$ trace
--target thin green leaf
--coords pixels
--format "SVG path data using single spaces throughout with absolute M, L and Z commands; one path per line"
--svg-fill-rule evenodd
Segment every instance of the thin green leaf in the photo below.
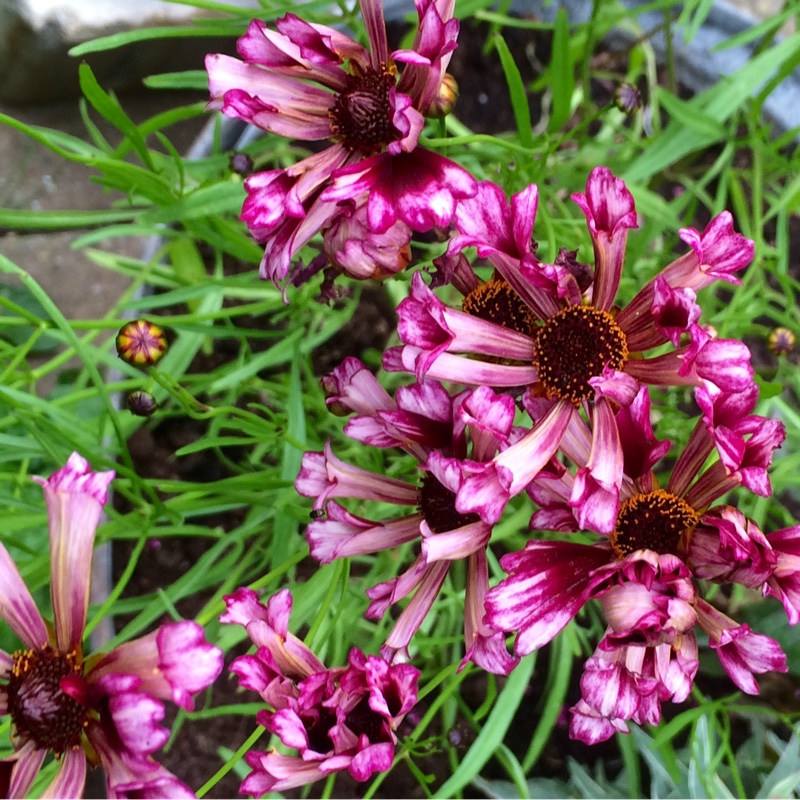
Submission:
M 130 142 L 142 161 L 151 171 L 156 171 L 149 151 L 135 123 L 130 119 L 114 96 L 106 92 L 101 88 L 88 64 L 82 63 L 79 68 L 79 76 L 80 86 L 86 98 L 96 111 L 119 130 Z
M 176 201 L 154 209 L 144 214 L 140 220 L 145 224 L 159 223 L 163 224 L 203 217 L 240 211 L 245 195 L 243 183 L 230 181 L 199 188 L 182 197 Z
M 686 129 L 695 131 L 710 141 L 722 140 L 726 135 L 726 130 L 720 123 L 694 106 L 690 102 L 684 101 L 662 87 L 658 87 L 658 100 L 661 106 L 668 112 L 670 117 Z
M 520 141 L 523 147 L 529 148 L 533 146 L 533 138 L 531 116 L 525 88 L 521 75 L 508 46 L 500 34 L 496 34 L 492 40 L 500 58 L 509 92 Z
M 208 75 L 205 71 L 199 70 L 190 70 L 170 73 L 162 73 L 145 77 L 143 80 L 144 85 L 152 89 L 189 90 L 197 90 L 202 91 L 208 89 Z
M 487 721 L 454 773 L 434 794 L 435 798 L 452 798 L 473 779 L 493 756 L 498 742 L 502 741 L 514 718 L 528 685 L 536 659 L 525 657 L 510 675 Z
M 166 26 L 142 28 L 109 35 L 79 44 L 68 51 L 69 55 L 76 57 L 80 57 L 93 53 L 114 50 L 132 43 L 157 39 L 167 39 L 218 36 L 223 37 L 234 37 L 241 34 L 241 25 L 238 21 L 228 22 L 219 22 L 212 26 L 193 27 Z
M 725 122 L 764 84 L 768 77 L 786 61 L 796 55 L 800 49 L 800 32 L 755 57 L 730 78 L 724 79 L 710 89 L 694 97 L 689 105 L 719 123 Z M 673 120 L 640 158 L 622 173 L 626 181 L 643 183 L 690 153 L 703 149 L 714 141 L 707 136 L 700 135 L 694 130 L 685 128 L 677 120 Z
M 552 97 L 551 115 L 548 125 L 548 132 L 555 133 L 560 132 L 570 116 L 572 100 L 575 88 L 575 78 L 573 65 L 570 56 L 570 36 L 568 15 L 565 8 L 560 7 L 556 16 L 553 41 L 553 52 L 548 74 Z
M 168 250 L 174 272 L 180 281 L 189 286 L 196 286 L 207 282 L 208 275 L 204 261 L 192 239 L 184 236 L 173 240 L 168 243 Z M 201 301 L 199 297 L 187 300 L 187 306 L 192 314 L 196 314 Z
M 135 220 L 143 209 L 132 208 L 124 210 L 109 210 L 105 209 L 89 210 L 54 210 L 0 209 L 0 226 L 9 230 L 19 231 L 24 230 L 42 230 L 51 232 L 100 227 L 119 222 Z

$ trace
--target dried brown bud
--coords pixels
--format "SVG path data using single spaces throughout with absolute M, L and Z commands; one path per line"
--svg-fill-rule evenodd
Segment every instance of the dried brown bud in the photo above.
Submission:
M 163 330 L 158 326 L 144 319 L 139 319 L 128 323 L 121 328 L 116 338 L 116 347 L 118 355 L 127 363 L 136 366 L 152 366 L 159 362 L 166 352 L 167 348 L 167 341 Z

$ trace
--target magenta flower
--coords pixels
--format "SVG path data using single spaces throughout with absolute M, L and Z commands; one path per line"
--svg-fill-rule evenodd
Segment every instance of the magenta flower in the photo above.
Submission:
M 508 396 L 498 396 L 487 386 L 452 397 L 436 380 L 399 388 L 394 400 L 357 359 L 348 359 L 323 381 L 332 408 L 358 414 L 345 425 L 345 434 L 358 441 L 381 448 L 399 447 L 417 457 L 423 474 L 418 484 L 411 484 L 346 463 L 336 457 L 328 443 L 323 453 L 306 452 L 295 486 L 299 494 L 315 498 L 314 509 L 326 514 L 307 525 L 306 534 L 313 557 L 325 564 L 339 558 L 378 552 L 419 540 L 420 553 L 404 574 L 366 590 L 371 603 L 366 616 L 380 619 L 390 606 L 413 594 L 389 635 L 382 653 L 388 658 L 408 658 L 407 647 L 432 607 L 455 560 L 467 560 L 465 623 L 466 661 L 471 660 L 490 671 L 506 674 L 517 664 L 507 653 L 504 637 L 482 624 L 488 580 L 486 551 L 493 529 L 476 515 L 462 515 L 453 506 L 464 471 L 493 457 L 499 446 L 513 436 L 514 401 Z M 411 513 L 378 522 L 358 516 L 335 501 L 339 498 L 370 500 L 408 507 Z
M 726 506 L 706 516 L 707 528 L 697 531 L 692 540 L 689 556 L 694 570 L 698 577 L 719 583 L 734 582 L 775 597 L 783 604 L 790 624 L 795 625 L 800 621 L 800 525 L 796 525 L 765 535 L 754 521 L 746 517 L 736 508 Z
M 219 54 L 206 57 L 212 108 L 276 134 L 303 141 L 331 141 L 330 146 L 290 167 L 257 173 L 245 180 L 247 195 L 241 215 L 254 237 L 266 246 L 260 274 L 278 284 L 288 276 L 294 256 L 318 232 L 327 231 L 325 248 L 335 267 L 356 277 L 384 277 L 405 267 L 410 233 L 449 225 L 459 200 L 474 195 L 477 182 L 457 164 L 417 146 L 427 111 L 436 106 L 448 62 L 457 42 L 458 21 L 452 18 L 454 0 L 416 0 L 420 26 L 412 49 L 389 52 L 381 0 L 362 0 L 361 7 L 369 41 L 369 50 L 330 27 L 308 23 L 291 13 L 278 20 L 274 32 L 255 19 L 238 43 L 239 60 Z M 376 247 L 382 247 L 381 258 L 372 271 L 367 271 L 363 250 L 367 255 Z M 343 225 L 349 237 L 361 236 L 362 246 L 340 247 Z M 396 252 L 375 240 L 374 234 L 388 234 Z M 397 63 L 406 64 L 398 79 Z
M 166 714 L 161 700 L 170 699 L 182 708 L 193 709 L 192 695 L 208 687 L 223 670 L 222 651 L 206 642 L 201 627 L 190 621 L 162 625 L 156 632 L 118 646 L 109 653 L 84 657 L 82 646 L 89 595 L 90 566 L 95 533 L 114 472 L 94 473 L 82 457 L 73 452 L 66 465 L 48 479 L 36 478 L 43 488 L 48 508 L 52 570 L 51 590 L 54 624 L 45 623 L 6 548 L 0 544 L 0 614 L 21 640 L 24 648 L 12 654 L 0 653 L 0 709 L 12 719 L 16 752 L 0 763 L 9 797 L 26 797 L 49 751 L 60 759 L 60 767 L 46 794 L 53 797 L 79 797 L 83 792 L 87 764 L 100 763 L 106 771 L 108 797 L 194 797 L 190 790 L 150 756 L 169 739 L 169 730 L 159 724 Z
M 271 709 L 257 712 L 257 721 L 289 747 L 300 752 L 296 757 L 275 752 L 248 752 L 245 758 L 253 770 L 240 786 L 240 791 L 258 798 L 268 792 L 281 792 L 317 781 L 335 772 L 346 770 L 358 781 L 365 781 L 374 773 L 390 770 L 394 759 L 398 727 L 417 701 L 418 670 L 409 664 L 390 665 L 382 658 L 367 656 L 357 648 L 351 649 L 348 667 L 326 669 L 309 648 L 287 630 L 293 599 L 286 588 L 272 596 L 264 606 L 252 590 L 240 588 L 234 595 L 224 597 L 228 611 L 220 617 L 222 622 L 242 625 L 257 648 L 256 654 L 243 656 L 235 660 L 231 668 L 245 688 L 258 692 Z
M 761 532 L 749 529 L 726 507 L 708 509 L 716 499 L 735 487 L 764 488 L 771 455 L 785 437 L 780 423 L 749 415 L 754 403 L 717 396 L 715 426 L 708 416 L 700 419 L 687 445 L 678 458 L 665 488 L 659 488 L 652 466 L 667 450 L 652 434 L 647 388 L 643 386 L 633 403 L 616 411 L 624 469 L 618 514 L 611 534 L 593 525 L 593 514 L 574 501 L 576 477 L 591 457 L 591 434 L 585 423 L 575 425 L 563 444 L 565 454 L 577 467 L 576 475 L 557 463 L 542 471 L 527 489 L 540 508 L 532 516 L 531 527 L 563 531 L 591 530 L 601 535 L 593 545 L 567 541 L 531 540 L 521 552 L 504 555 L 499 563 L 510 575 L 487 593 L 485 623 L 500 632 L 518 631 L 514 651 L 520 657 L 548 643 L 593 597 L 600 600 L 610 628 L 587 667 L 582 683 L 583 700 L 573 710 L 573 735 L 592 743 L 623 729 L 625 720 L 653 722 L 660 718 L 660 702 L 669 699 L 678 702 L 687 696 L 697 665 L 694 629 L 699 626 L 708 636 L 730 678 L 745 692 L 758 692 L 753 673 L 785 669 L 785 659 L 777 644 L 720 614 L 696 594 L 695 578 L 732 581 L 781 593 L 780 579 L 790 593 L 797 572 L 792 569 L 776 577 L 778 558 Z M 730 446 L 738 435 L 737 458 L 719 456 L 703 468 L 724 428 L 729 432 L 724 441 Z M 762 661 L 755 657 L 758 641 L 764 645 Z M 709 392 L 705 384 L 696 393 Z
M 591 421 L 591 456 L 575 480 L 573 502 L 592 505 L 596 522 L 610 532 L 618 509 L 623 456 L 613 409 L 631 404 L 642 385 L 697 385 L 704 379 L 725 393 L 749 392 L 754 385 L 749 350 L 739 341 L 714 339 L 700 326 L 696 292 L 719 278 L 735 282 L 734 272 L 751 262 L 754 243 L 733 231 L 730 213 L 716 216 L 703 233 L 684 228 L 680 234 L 693 250 L 663 269 L 622 310 L 614 305 L 623 268 L 628 231 L 637 225 L 633 198 L 623 182 L 602 166 L 590 173 L 585 194 L 572 195 L 585 214 L 594 247 L 594 269 L 577 261 L 575 253 L 562 250 L 552 265 L 539 261 L 530 240 L 538 201 L 538 189 L 532 185 L 508 201 L 499 186 L 483 182 L 476 197 L 460 202 L 454 221 L 458 232 L 447 250 L 453 260 L 464 247 L 473 246 L 496 267 L 498 275 L 487 283 L 466 280 L 463 260 L 447 265 L 456 286 L 467 292 L 461 311 L 444 305 L 417 275 L 413 278 L 411 296 L 400 304 L 398 331 L 404 346 L 388 353 L 383 363 L 387 369 L 413 371 L 419 381 L 427 377 L 470 385 L 487 384 L 494 387 L 526 387 L 542 408 L 536 428 L 464 480 L 455 506 L 462 513 L 479 513 L 485 522 L 496 522 L 508 498 L 520 492 L 548 462 L 581 417 Z M 649 351 L 671 344 L 669 351 L 648 357 Z
M 675 557 L 644 550 L 630 556 L 619 574 L 621 581 L 615 582 L 602 594 L 601 602 L 609 627 L 592 657 L 587 660 L 581 680 L 581 698 L 571 710 L 570 736 L 591 745 L 603 741 L 616 732 L 628 733 L 627 721 L 655 725 L 661 720 L 661 704 L 666 701 L 681 702 L 688 698 L 699 663 L 694 628 L 698 621 L 695 605 L 698 601 L 689 570 Z

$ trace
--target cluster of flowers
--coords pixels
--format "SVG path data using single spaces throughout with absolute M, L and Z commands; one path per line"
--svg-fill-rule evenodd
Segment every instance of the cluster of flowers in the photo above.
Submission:
M 634 723 L 658 723 L 663 701 L 686 699 L 698 668 L 698 628 L 737 687 L 750 694 L 759 692 L 754 674 L 787 669 L 779 644 L 728 617 L 701 596 L 701 581 L 736 583 L 779 598 L 792 625 L 800 618 L 800 526 L 766 534 L 734 507 L 717 503 L 732 488 L 770 496 L 768 468 L 785 435 L 782 423 L 752 414 L 759 394 L 747 347 L 701 324 L 697 292 L 718 280 L 739 283 L 736 273 L 753 261 L 754 243 L 735 232 L 729 212 L 715 217 L 704 230 L 681 229 L 688 251 L 665 267 L 624 306 L 617 304 L 629 231 L 638 227 L 633 198 L 623 181 L 602 166 L 591 171 L 584 192 L 571 196 L 585 215 L 594 250 L 594 265 L 578 262 L 577 250 L 561 249 L 553 264 L 540 261 L 532 235 L 539 194 L 534 184 L 509 199 L 499 185 L 478 181 L 458 165 L 417 145 L 424 117 L 449 113 L 457 93 L 446 71 L 458 31 L 451 1 L 415 0 L 420 22 L 412 49 L 389 52 L 380 1 L 361 0 L 369 50 L 333 29 L 286 15 L 274 31 L 255 21 L 237 46 L 242 60 L 216 54 L 207 58 L 213 108 L 277 134 L 301 140 L 328 140 L 331 146 L 290 167 L 248 176 L 242 218 L 265 250 L 260 273 L 278 285 L 299 284 L 321 269 L 358 278 L 383 278 L 409 266 L 411 235 L 433 229 L 452 234 L 430 286 L 417 271 L 408 297 L 397 307 L 400 345 L 384 353 L 385 370 L 413 374 L 415 381 L 390 395 L 365 365 L 350 357 L 322 381 L 329 406 L 338 414 L 352 414 L 344 433 L 363 445 L 401 450 L 419 460 L 419 480 L 408 483 L 344 462 L 331 449 L 305 454 L 295 489 L 315 502 L 306 534 L 312 556 L 322 563 L 418 543 L 417 556 L 402 573 L 368 590 L 368 618 L 379 619 L 395 604 L 405 602 L 380 653 L 393 670 L 413 659 L 413 639 L 435 602 L 453 562 L 465 560 L 464 659 L 494 673 L 508 674 L 522 657 L 550 642 L 591 599 L 599 599 L 609 628 L 583 670 L 581 697 L 571 711 L 571 736 L 595 744 Z M 669 455 L 673 470 L 662 487 L 653 469 L 672 447 L 654 436 L 649 387 L 692 387 L 700 415 L 688 443 Z M 491 587 L 486 559 L 493 532 L 511 498 L 524 493 L 536 503 L 530 523 L 535 535 L 520 552 L 507 553 L 499 560 L 508 577 Z M 293 725 L 275 726 L 285 706 L 260 673 L 247 681 L 278 711 L 263 722 L 307 758 L 311 725 L 298 726 L 310 687 L 292 684 Z M 287 757 L 253 756 L 248 789 L 300 784 L 303 771 L 289 784 Z M 343 498 L 406 507 L 394 519 L 367 520 L 340 503 Z M 306 268 L 295 262 L 299 250 L 321 232 L 323 252 Z M 464 295 L 460 308 L 448 307 L 432 290 L 447 282 Z M 464 252 L 471 247 L 494 267 L 492 277 L 483 281 Z M 294 678 L 310 674 L 307 653 Z M 516 633 L 513 654 L 506 649 L 506 634 Z
M 553 263 L 540 261 L 532 235 L 539 197 L 533 184 L 509 199 L 495 183 L 478 181 L 455 162 L 417 146 L 425 118 L 450 112 L 457 92 L 446 70 L 459 31 L 452 0 L 415 0 L 420 21 L 412 49 L 389 52 L 380 0 L 361 0 L 369 49 L 333 29 L 286 14 L 273 30 L 255 20 L 239 43 L 240 60 L 219 54 L 207 57 L 213 108 L 294 140 L 330 140 L 331 145 L 297 164 L 248 176 L 242 218 L 265 249 L 261 274 L 285 288 L 319 272 L 382 279 L 410 265 L 412 235 L 434 229 L 452 233 L 429 286 L 418 271 L 398 312 L 400 345 L 384 353 L 384 369 L 414 376 L 391 396 L 364 365 L 350 357 L 322 381 L 331 410 L 351 417 L 343 430 L 353 441 L 410 455 L 419 462 L 419 479 L 410 484 L 340 460 L 330 447 L 304 455 L 295 489 L 315 502 L 306 534 L 312 556 L 322 563 L 418 543 L 418 554 L 403 572 L 367 590 L 372 620 L 403 603 L 379 656 L 351 649 L 347 666 L 328 668 L 289 629 L 292 595 L 284 589 L 264 602 L 248 588 L 227 596 L 221 622 L 243 626 L 257 650 L 234 661 L 230 669 L 267 704 L 257 721 L 299 755 L 250 751 L 243 791 L 257 796 L 304 785 L 345 769 L 359 782 L 392 766 L 401 722 L 417 702 L 419 672 L 412 664 L 415 638 L 456 561 L 466 561 L 463 661 L 506 676 L 524 656 L 550 642 L 592 598 L 600 602 L 608 628 L 582 673 L 581 696 L 571 710 L 571 736 L 595 744 L 634 723 L 659 723 L 662 702 L 686 699 L 698 668 L 698 628 L 735 685 L 747 694 L 759 692 L 754 675 L 787 667 L 778 643 L 733 620 L 702 597 L 702 582 L 736 583 L 778 598 L 793 625 L 800 619 L 800 525 L 767 534 L 734 507 L 717 502 L 733 488 L 771 496 L 768 467 L 785 434 L 780 422 L 754 415 L 758 394 L 748 348 L 701 325 L 696 293 L 719 279 L 737 284 L 736 274 L 753 260 L 753 243 L 734 231 L 730 213 L 722 212 L 703 230 L 680 230 L 689 251 L 668 265 L 624 306 L 616 304 L 629 232 L 638 226 L 633 198 L 622 180 L 598 166 L 573 199 L 585 215 L 594 251 L 594 265 L 578 262 L 576 250 L 561 249 Z M 84 656 L 91 551 L 113 472 L 96 473 L 78 454 L 42 484 L 48 508 L 51 539 L 53 625 L 45 622 L 9 553 L 0 544 L 0 612 L 25 649 L 0 655 L 0 710 L 13 724 L 15 753 L 0 763 L 0 786 L 8 797 L 25 797 L 50 751 L 60 762 L 47 796 L 78 796 L 90 763 L 105 767 L 108 797 L 190 797 L 192 791 L 151 757 L 168 739 L 162 699 L 185 708 L 222 673 L 223 656 L 194 621 L 174 622 L 104 653 Z M 654 468 L 672 449 L 652 431 L 649 387 L 692 387 L 700 414 L 689 440 L 670 458 L 671 475 L 661 487 Z M 536 504 L 529 523 L 536 537 L 499 560 L 507 576 L 491 587 L 487 559 L 495 528 L 513 497 L 526 495 Z M 162 333 L 137 320 L 117 338 L 120 350 L 164 351 Z M 406 507 L 395 518 L 367 519 L 337 501 L 350 499 Z M 300 249 L 321 233 L 324 251 L 307 268 L 295 262 Z M 459 309 L 444 304 L 432 290 L 447 282 L 464 296 Z M 494 268 L 485 281 L 464 252 L 472 248 Z
M 50 529 L 52 624 L 45 622 L 7 549 L 0 543 L 0 616 L 21 640 L 24 648 L 12 654 L 0 651 L 0 713 L 11 718 L 15 754 L 0 762 L 0 789 L 5 797 L 26 798 L 49 751 L 61 761 L 56 775 L 44 792 L 47 797 L 81 797 L 88 765 L 101 764 L 107 775 L 107 797 L 194 797 L 192 791 L 151 757 L 169 739 L 170 731 L 160 724 L 166 714 L 162 700 L 169 700 L 190 711 L 194 706 L 193 695 L 207 688 L 223 670 L 222 650 L 206 642 L 202 628 L 193 621 L 166 623 L 151 633 L 113 648 L 110 652 L 84 655 L 83 644 L 88 608 L 92 554 L 96 531 L 114 472 L 92 473 L 86 460 L 74 452 L 65 466 L 46 480 L 37 477 L 44 490 Z
M 41 796 L 57 798 L 82 797 L 88 766 L 101 765 L 105 772 L 107 798 L 192 798 L 193 791 L 151 757 L 171 736 L 163 724 L 165 699 L 191 712 L 194 707 L 193 696 L 211 686 L 223 670 L 223 651 L 206 641 L 202 628 L 194 621 L 169 622 L 144 636 L 117 646 L 105 653 L 85 654 L 83 649 L 90 590 L 91 561 L 96 531 L 114 472 L 93 472 L 83 457 L 73 452 L 66 465 L 48 479 L 36 478 L 44 490 L 50 528 L 52 624 L 45 621 L 6 547 L 0 543 L 0 616 L 22 642 L 23 648 L 11 654 L 0 651 L 0 715 L 10 717 L 14 754 L 0 761 L 0 795 L 11 798 L 27 798 L 49 752 L 59 761 L 56 773 Z M 247 760 L 255 769 L 241 789 L 257 796 L 310 783 L 332 772 L 347 768 L 358 781 L 393 765 L 397 727 L 416 702 L 419 671 L 408 664 L 394 665 L 353 648 L 348 667 L 327 670 L 317 657 L 287 630 L 292 598 L 286 589 L 272 597 L 265 607 L 253 591 L 243 588 L 225 599 L 227 610 L 220 621 L 244 626 L 258 649 L 256 655 L 237 658 L 230 667 L 245 687 L 258 691 L 275 712 L 261 712 L 258 722 L 304 754 L 297 758 L 270 753 L 248 753 Z

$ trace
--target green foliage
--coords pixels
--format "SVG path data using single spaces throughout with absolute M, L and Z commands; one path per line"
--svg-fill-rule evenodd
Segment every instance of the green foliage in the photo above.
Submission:
M 310 561 L 303 533 L 311 504 L 292 489 L 304 450 L 319 450 L 329 438 L 341 459 L 398 478 L 415 478 L 414 460 L 360 446 L 342 434 L 343 421 L 328 412 L 312 359 L 355 317 L 361 291 L 329 308 L 315 301 L 320 281 L 289 290 L 290 306 L 274 286 L 256 278 L 261 252 L 238 218 L 246 191 L 221 144 L 221 120 L 210 122 L 208 152 L 197 159 L 181 158 L 169 137 L 173 124 L 205 114 L 205 73 L 196 71 L 150 76 L 149 88 L 194 90 L 197 101 L 136 124 L 119 99 L 102 87 L 87 64 L 79 65 L 86 139 L 0 117 L 1 121 L 62 158 L 84 165 L 114 199 L 110 209 L 39 211 L 0 208 L 0 227 L 16 231 L 81 231 L 75 244 L 97 265 L 129 278 L 130 284 L 101 319 L 67 319 L 43 286 L 1 254 L 0 272 L 16 281 L 0 292 L 0 535 L 43 609 L 48 606 L 47 512 L 30 475 L 48 474 L 78 449 L 96 469 L 116 469 L 115 502 L 97 536 L 130 554 L 121 576 L 105 599 L 90 609 L 89 631 L 110 615 L 120 624 L 106 648 L 148 631 L 163 618 L 180 618 L 188 598 L 195 617 L 227 652 L 244 642 L 245 632 L 217 624 L 225 595 L 244 585 L 270 593 L 289 585 L 294 595 L 292 626 L 328 664 L 344 664 L 350 645 L 377 653 L 392 620 L 366 621 L 364 588 L 389 579 L 414 558 L 412 546 L 321 567 Z M 455 13 L 490 25 L 487 46 L 499 60 L 517 129 L 498 134 L 475 133 L 455 114 L 425 130 L 424 143 L 513 193 L 536 181 L 541 202 L 534 232 L 542 260 L 554 259 L 561 247 L 578 250 L 578 260 L 591 261 L 593 246 L 570 193 L 582 190 L 591 167 L 602 163 L 624 177 L 636 200 L 640 227 L 629 236 L 621 302 L 686 249 L 677 232 L 730 208 L 739 229 L 756 242 L 756 260 L 737 286 L 701 292 L 704 319 L 724 337 L 742 339 L 760 352 L 773 326 L 800 330 L 798 270 L 790 248 L 800 212 L 800 164 L 794 134 L 775 138 L 761 112 L 774 82 L 800 59 L 800 34 L 775 39 L 776 27 L 797 13 L 792 5 L 727 44 L 759 39 L 764 46 L 751 62 L 706 91 L 685 100 L 660 78 L 649 36 L 618 3 L 596 2 L 590 23 L 572 24 L 561 8 L 553 23 L 509 16 L 487 0 L 464 0 Z M 587 608 L 545 652 L 525 659 L 508 679 L 485 678 L 482 706 L 466 688 L 478 670 L 455 671 L 462 655 L 463 581 L 452 575 L 411 649 L 422 672 L 420 717 L 400 746 L 396 766 L 416 778 L 425 797 L 556 797 L 796 797 L 800 771 L 796 715 L 735 694 L 721 699 L 699 689 L 658 730 L 636 728 L 613 747 L 613 769 L 564 754 L 567 778 L 545 777 L 544 758 L 566 708 L 577 700 L 577 675 L 603 627 L 597 612 Z M 758 365 L 761 400 L 756 413 L 783 419 L 788 436 L 771 473 L 774 498 L 742 497 L 739 508 L 768 530 L 793 524 L 798 502 L 797 472 L 800 467 L 800 374 L 795 360 L 762 355 Z M 139 475 L 131 436 L 186 417 L 197 423 L 197 436 L 175 449 L 174 463 L 211 452 L 221 467 L 221 475 L 159 478 Z M 254 15 L 271 21 L 297 6 L 276 1 L 257 11 L 197 0 L 187 4 L 223 14 L 186 27 L 136 30 L 80 45 L 71 52 L 77 57 L 149 39 L 220 35 L 235 38 Z M 253 721 L 244 742 L 220 742 L 220 757 L 197 782 L 203 797 L 230 771 L 245 775 L 244 752 L 268 747 L 249 700 L 219 708 L 203 702 L 183 720 L 241 716 Z M 131 316 L 155 316 L 172 336 L 167 356 L 146 374 L 122 363 L 114 354 L 113 335 Z M 149 548 L 191 537 L 201 542 L 201 555 L 170 583 L 137 595 L 126 591 Z M 782 642 L 793 678 L 800 676 L 800 640 L 774 601 L 748 596 L 730 598 L 743 621 Z M 694 424 L 684 416 L 691 394 L 653 392 L 657 435 L 681 442 Z M 283 168 L 307 154 L 299 145 L 267 134 L 243 148 L 260 170 Z M 508 44 L 511 31 L 550 37 L 551 58 L 531 80 Z M 595 102 L 591 86 L 625 81 L 641 86 L 647 107 L 627 118 L 608 102 Z M 619 25 L 634 30 L 638 38 L 615 68 L 596 65 L 603 34 Z M 494 539 L 510 552 L 523 546 L 528 534 L 526 508 L 519 502 L 496 529 Z M 664 0 L 650 5 L 681 16 L 687 40 L 696 34 L 711 5 L 704 0 L 677 5 Z M 120 397 L 141 387 L 155 395 L 162 409 L 148 421 L 121 410 Z M 524 741 L 511 731 L 533 678 L 538 698 Z M 326 25 L 341 21 L 319 0 L 302 6 L 302 15 Z M 139 258 L 98 247 L 123 235 L 143 244 Z M 408 293 L 408 275 L 389 280 L 387 292 L 396 303 Z M 434 242 L 415 251 L 426 264 L 444 248 Z M 458 746 L 446 734 L 466 724 L 468 745 Z M 434 779 L 427 774 L 432 754 L 449 766 Z M 6 627 L 0 629 L 0 646 L 11 652 L 17 646 Z M 363 798 L 377 794 L 386 775 L 361 788 Z M 493 555 L 489 555 L 492 584 L 505 575 Z M 118 145 L 100 132 L 100 118 L 117 132 Z M 389 512 L 366 504 L 358 511 L 377 519 Z M 706 677 L 721 672 L 715 658 L 700 668 Z M 542 96 L 540 119 L 532 117 L 536 93 Z M 386 386 L 401 384 L 398 375 L 382 374 Z M 226 360 L 211 357 L 223 346 Z

